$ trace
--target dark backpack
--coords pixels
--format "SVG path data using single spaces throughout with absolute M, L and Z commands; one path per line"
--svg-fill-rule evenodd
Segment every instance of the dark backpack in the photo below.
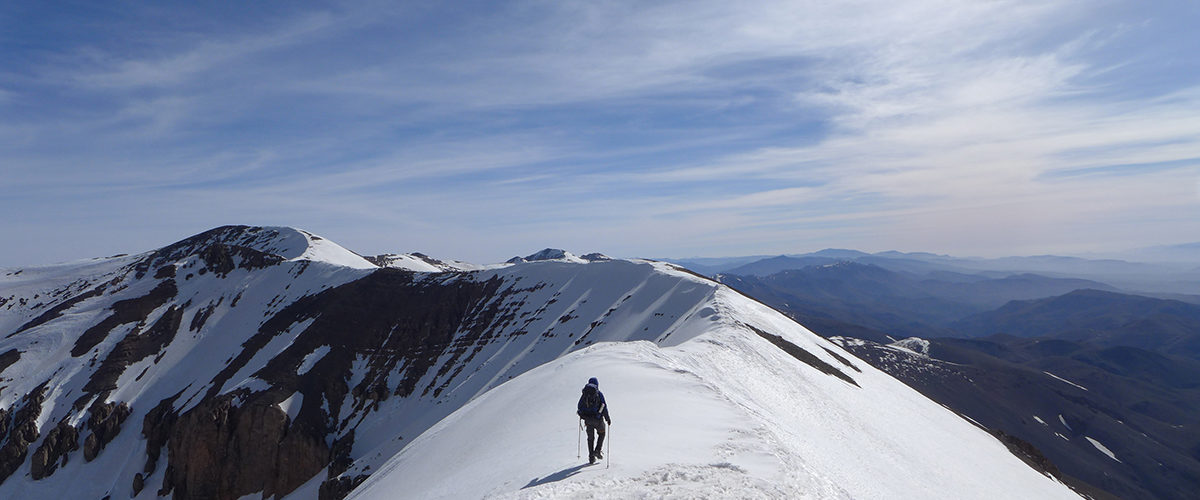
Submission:
M 583 388 L 583 394 L 579 406 L 579 410 L 583 416 L 599 416 L 602 411 L 602 402 L 597 387 L 588 385 Z

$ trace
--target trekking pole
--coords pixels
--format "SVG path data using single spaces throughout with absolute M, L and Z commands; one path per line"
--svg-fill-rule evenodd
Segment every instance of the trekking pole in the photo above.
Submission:
M 577 431 L 577 459 L 581 459 L 581 445 L 582 423 L 582 419 L 579 419 L 577 423 L 578 424 Z
M 611 464 L 612 450 L 612 444 L 613 440 L 611 432 L 611 421 L 608 424 L 608 435 L 609 451 L 606 457 L 606 469 L 609 469 Z

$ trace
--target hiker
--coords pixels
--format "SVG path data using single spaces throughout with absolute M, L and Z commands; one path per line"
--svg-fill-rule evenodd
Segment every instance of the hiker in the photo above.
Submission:
M 597 459 L 603 459 L 602 448 L 605 437 L 606 429 L 605 424 L 611 425 L 611 421 L 603 394 L 598 390 L 598 379 L 594 377 L 589 379 L 588 384 L 582 389 L 582 393 L 577 406 L 577 415 L 582 419 L 586 426 L 589 454 L 589 464 L 594 464 Z M 593 441 L 595 434 L 599 436 Z

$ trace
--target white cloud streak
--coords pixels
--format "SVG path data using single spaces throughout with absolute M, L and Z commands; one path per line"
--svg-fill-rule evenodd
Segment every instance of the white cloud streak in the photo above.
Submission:
M 473 247 L 479 253 L 451 255 L 481 261 L 528 250 L 532 240 L 562 240 L 623 255 L 782 253 L 833 245 L 998 255 L 1018 251 L 1071 251 L 1136 239 L 1163 244 L 1198 225 L 1185 215 L 1160 217 L 1154 224 L 1103 224 L 1127 214 L 1195 214 L 1198 198 L 1194 158 L 1200 158 L 1200 87 L 1183 79 L 1173 93 L 1112 96 L 1102 77 L 1123 72 L 1130 62 L 1098 56 L 1150 26 L 1135 20 L 1096 18 L 1084 1 L 861 1 L 844 2 L 524 3 L 479 17 L 427 19 L 412 10 L 305 14 L 261 32 L 237 32 L 189 43 L 184 39 L 168 54 L 89 54 L 84 71 L 58 67 L 47 74 L 105 102 L 105 109 L 70 123 L 61 118 L 0 127 L 0 144 L 21 144 L 12 157 L 55 170 L 88 154 L 98 175 L 80 171 L 73 185 L 187 190 L 200 206 L 223 196 L 257 201 L 234 204 L 247 212 L 299 218 L 324 210 L 367 221 L 349 237 L 386 224 L 423 232 L 440 248 Z M 329 127 L 298 128 L 295 136 L 258 129 L 250 141 L 237 130 L 262 117 L 278 121 L 281 128 L 330 120 Z M 64 131 L 81 143 L 100 142 L 74 154 L 51 154 L 35 146 Z M 44 186 L 50 181 L 30 168 L 8 177 L 13 186 Z M 780 134 L 791 121 L 817 123 L 814 131 Z M 620 142 L 641 130 L 663 136 L 642 143 Z M 308 54 L 324 54 L 307 66 L 286 62 Z M 497 242 L 491 249 L 463 240 L 467 235 Z M 430 228 L 463 227 L 439 237 Z M 5 90 L 0 105 L 20 98 Z M 155 154 L 131 157 L 139 147 Z M 615 134 L 611 143 L 591 137 Z

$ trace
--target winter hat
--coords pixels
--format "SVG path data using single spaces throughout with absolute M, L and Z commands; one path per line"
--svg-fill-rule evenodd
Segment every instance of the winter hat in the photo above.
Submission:
M 589 379 L 588 383 L 589 385 L 593 385 L 598 387 L 598 382 L 597 378 L 593 377 Z

